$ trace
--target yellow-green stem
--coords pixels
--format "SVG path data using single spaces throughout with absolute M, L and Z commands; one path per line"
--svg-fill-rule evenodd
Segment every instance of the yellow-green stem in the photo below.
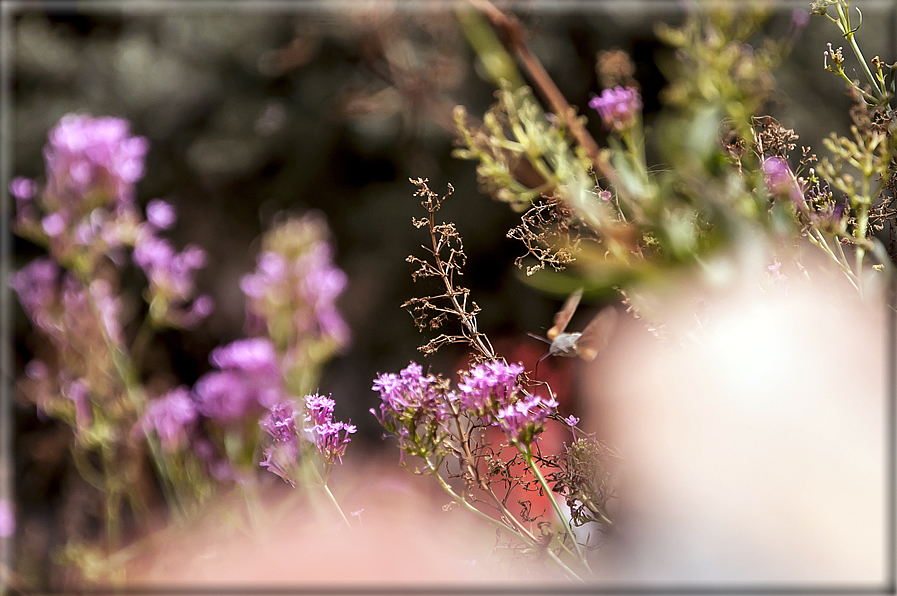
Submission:
M 572 528 L 549 487 L 548 488 L 547 482 L 539 469 L 535 464 L 530 446 L 524 447 L 517 445 L 524 457 L 528 465 L 538 480 L 545 494 L 549 499 L 557 515 L 564 527 L 567 535 L 573 544 L 577 555 L 584 567 L 591 573 L 591 570 L 582 548 L 578 542 Z
M 881 90 L 869 68 L 863 55 L 855 39 L 855 31 L 850 30 L 849 16 L 844 13 L 843 8 L 839 2 L 836 6 L 842 27 L 843 36 L 847 39 L 867 78 L 875 92 L 876 99 L 880 101 L 882 98 Z
M 487 515 L 472 505 L 463 498 L 456 494 L 449 484 L 438 474 L 436 469 L 430 461 L 426 460 L 428 466 L 444 491 L 457 503 L 469 511 L 492 525 L 516 535 L 529 545 L 534 548 L 538 546 L 535 540 L 517 531 L 512 527 Z M 558 567 L 572 580 L 582 582 L 582 578 L 568 566 L 550 549 L 546 549 L 547 554 Z
M 335 508 L 346 525 L 351 529 L 351 525 L 348 519 L 335 497 L 332 493 L 327 483 L 329 477 L 329 473 L 322 476 L 315 465 L 309 466 L 312 468 L 323 489 L 329 500 Z
M 865 250 L 862 244 L 866 239 L 866 235 L 868 223 L 868 204 L 864 202 L 859 205 L 857 212 L 857 226 L 855 230 L 855 237 L 857 241 L 856 248 L 856 273 L 858 280 L 858 289 L 862 298 L 864 292 L 863 273 L 863 266 L 865 254 Z

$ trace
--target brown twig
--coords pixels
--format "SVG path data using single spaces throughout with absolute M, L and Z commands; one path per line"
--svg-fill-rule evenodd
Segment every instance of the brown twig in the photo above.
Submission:
M 600 150 L 598 144 L 576 116 L 575 111 L 569 104 L 539 60 L 529 50 L 525 42 L 522 26 L 516 18 L 505 13 L 493 5 L 490 0 L 470 0 L 471 4 L 483 13 L 496 28 L 504 32 L 503 40 L 511 49 L 526 69 L 533 81 L 535 86 L 541 90 L 555 114 L 562 119 L 568 129 L 599 171 L 606 177 L 610 164 L 600 158 Z

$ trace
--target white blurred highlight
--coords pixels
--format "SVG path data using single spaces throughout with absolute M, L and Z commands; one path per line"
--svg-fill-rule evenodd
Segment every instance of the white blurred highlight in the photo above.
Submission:
M 854 292 L 790 281 L 785 292 L 780 286 L 765 292 L 748 280 L 739 292 L 715 299 L 684 292 L 668 298 L 661 316 L 669 329 L 689 330 L 693 338 L 663 345 L 630 320 L 603 360 L 587 372 L 593 410 L 583 425 L 600 427 L 604 436 L 622 452 L 616 532 L 602 553 L 602 576 L 622 583 L 799 586 L 839 583 L 883 586 L 886 578 L 887 449 L 887 320 L 883 299 L 860 301 Z M 708 317 L 699 327 L 693 304 L 706 300 Z

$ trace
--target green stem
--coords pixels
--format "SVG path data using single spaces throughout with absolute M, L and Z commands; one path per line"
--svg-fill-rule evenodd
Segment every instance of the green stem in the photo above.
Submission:
M 333 494 L 329 488 L 327 481 L 330 473 L 322 476 L 315 465 L 311 465 L 315 475 L 328 498 L 339 514 L 342 519 L 351 530 L 351 525 L 347 517 Z
M 121 492 L 113 470 L 116 466 L 109 448 L 103 448 L 102 454 L 104 485 L 105 524 L 108 552 L 115 552 L 120 546 L 121 528 L 119 514 L 121 503 Z
M 472 505 L 465 499 L 459 496 L 443 478 L 438 473 L 432 463 L 428 458 L 425 460 L 429 468 L 445 492 L 457 503 L 486 522 L 500 529 L 514 533 L 530 546 L 534 548 L 538 546 L 534 538 L 528 536 L 524 533 L 516 531 L 514 527 L 508 525 L 487 515 Z M 557 566 L 572 580 L 582 582 L 582 578 L 570 568 L 549 548 L 546 551 L 548 555 Z
M 136 371 L 124 352 L 113 342 L 107 331 L 98 307 L 89 290 L 89 281 L 84 274 L 79 276 L 85 289 L 89 304 L 115 369 L 124 387 L 126 396 L 134 409 L 138 417 L 142 414 L 145 408 L 145 400 L 137 388 L 138 384 Z M 181 512 L 182 508 L 175 489 L 157 438 L 147 433 L 146 440 L 150 450 L 152 460 L 160 476 L 160 482 L 167 502 L 175 507 L 176 511 Z
M 557 515 L 565 529 L 567 535 L 573 543 L 577 555 L 587 571 L 591 572 L 590 567 L 583 551 L 567 519 L 554 496 L 540 470 L 535 464 L 530 446 L 524 448 L 518 444 L 518 448 L 523 455 L 528 465 L 538 480 L 544 492 L 549 499 Z
M 147 347 L 155 332 L 149 317 L 144 319 L 139 328 L 131 348 L 131 359 L 135 366 L 141 364 Z
M 338 512 L 347 526 L 347 527 L 351 528 L 351 524 L 334 496 L 325 481 L 323 485 L 323 489 Z
M 855 31 L 852 31 L 850 27 L 849 15 L 846 15 L 840 2 L 835 5 L 839 15 L 839 27 L 841 28 L 843 36 L 847 39 L 867 78 L 875 92 L 877 100 L 882 101 L 884 95 L 871 71 L 868 66 L 864 57 L 855 39 Z
M 840 243 L 836 242 L 841 253 L 841 259 L 832 251 L 825 238 L 820 231 L 811 229 L 808 233 L 808 237 L 811 242 L 820 249 L 833 260 L 855 288 L 859 290 L 856 276 L 847 263 L 846 259 L 840 246 Z
M 868 204 L 864 202 L 857 207 L 857 226 L 855 229 L 855 237 L 857 241 L 856 250 L 856 272 L 858 279 L 858 288 L 861 298 L 863 295 L 864 284 L 863 281 L 863 266 L 865 255 L 865 249 L 862 244 L 866 239 L 866 235 L 868 223 Z

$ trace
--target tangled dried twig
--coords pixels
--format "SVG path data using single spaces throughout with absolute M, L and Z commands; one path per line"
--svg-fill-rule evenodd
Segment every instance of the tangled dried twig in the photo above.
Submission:
M 464 275 L 460 268 L 467 262 L 462 240 L 453 223 L 436 223 L 435 215 L 445 200 L 454 190 L 450 183 L 446 195 L 441 197 L 429 189 L 427 179 L 409 180 L 418 187 L 415 196 L 423 197 L 422 205 L 428 212 L 428 216 L 421 219 L 411 219 L 416 228 L 427 227 L 431 238 L 431 246 L 421 245 L 430 256 L 428 261 L 410 254 L 407 261 L 419 267 L 412 275 L 414 280 L 427 277 L 439 277 L 445 287 L 441 294 L 412 298 L 402 304 L 403 308 L 411 308 L 417 328 L 422 331 L 426 329 L 437 330 L 451 317 L 456 317 L 461 323 L 459 334 L 442 333 L 418 348 L 427 355 L 434 353 L 443 345 L 453 343 L 468 343 L 479 359 L 491 360 L 495 359 L 495 353 L 486 335 L 478 331 L 476 317 L 480 310 L 477 304 L 469 299 L 470 289 L 456 284 L 455 276 Z

